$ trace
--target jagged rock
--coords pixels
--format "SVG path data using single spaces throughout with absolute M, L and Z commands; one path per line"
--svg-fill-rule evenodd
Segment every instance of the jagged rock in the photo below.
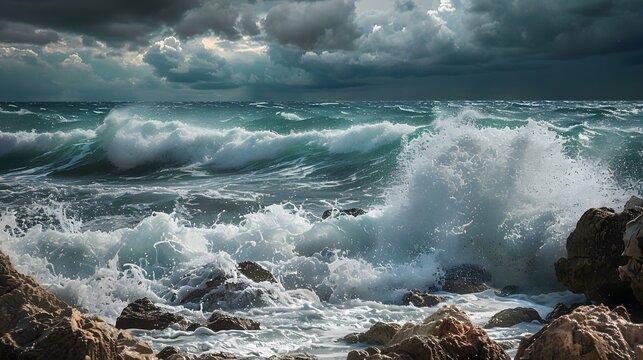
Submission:
M 464 294 L 479 292 L 489 289 L 489 287 L 486 283 L 491 281 L 491 274 L 480 266 L 469 264 L 465 264 L 461 265 L 455 266 L 445 271 L 444 280 L 442 287 L 442 290 L 453 293 Z
M 155 305 L 147 298 L 143 298 L 134 301 L 126 306 L 117 319 L 115 326 L 120 329 L 128 329 L 132 328 L 148 330 L 162 330 L 174 324 L 178 324 L 182 328 L 187 328 L 189 325 L 186 319 L 182 316 L 171 313 Z
M 412 289 L 403 296 L 402 303 L 404 305 L 413 305 L 417 307 L 429 307 L 434 306 L 445 300 L 447 298 L 423 292 L 417 289 Z
M 572 313 L 559 317 L 530 337 L 522 340 L 515 358 L 535 360 L 543 359 L 592 360 L 604 359 L 617 360 L 643 359 L 643 324 L 635 324 L 631 322 L 616 311 L 610 311 L 608 307 L 602 305 L 596 306 L 591 305 L 577 307 Z
M 381 349 L 380 353 L 370 353 L 364 350 L 353 351 L 349 353 L 347 359 L 355 360 L 396 359 L 486 359 L 508 360 L 509 358 L 500 345 L 492 341 L 487 335 L 483 329 L 472 325 L 467 315 L 459 310 L 454 306 L 445 306 L 426 319 L 420 325 L 406 324 L 401 328 L 385 348 Z
M 40 286 L 32 277 L 18 273 L 11 264 L 9 258 L 0 251 L 0 359 L 56 359 L 83 360 L 87 359 L 98 360 L 151 360 L 155 358 L 152 349 L 145 343 L 131 336 L 128 332 L 118 330 L 98 318 L 83 315 L 76 309 L 71 307 Z
M 553 310 L 546 316 L 545 321 L 546 322 L 550 322 L 556 319 L 561 316 L 569 314 L 575 309 L 580 306 L 587 305 L 590 303 L 575 303 L 573 304 L 569 307 L 566 305 L 562 303 L 557 303 L 559 304 L 556 304 Z
M 224 330 L 260 330 L 260 323 L 256 321 L 246 318 L 233 316 L 222 312 L 214 312 L 207 321 L 206 326 L 210 329 L 216 332 Z
M 434 334 L 434 331 L 445 318 L 453 318 L 465 324 L 472 326 L 471 320 L 467 314 L 460 310 L 454 305 L 445 305 L 440 308 L 434 313 L 428 317 L 420 324 L 406 323 L 402 327 L 391 340 L 388 345 L 398 343 L 403 340 L 416 335 L 428 336 Z
M 626 223 L 632 220 L 642 213 L 643 209 L 627 209 L 620 213 L 608 208 L 593 208 L 586 211 L 579 220 L 574 231 L 569 236 L 566 244 L 567 258 L 560 258 L 555 265 L 557 279 L 572 291 L 578 293 L 584 293 L 588 299 L 614 306 L 621 304 L 632 304 L 636 301 L 628 284 L 619 277 L 618 267 L 626 263 L 625 258 L 621 256 L 625 248 L 623 238 Z
M 180 303 L 183 304 L 191 302 L 199 301 L 207 294 L 211 291 L 220 287 L 230 278 L 222 274 L 218 274 L 211 279 L 207 281 L 204 288 L 194 290 L 187 294 L 181 299 Z
M 627 224 L 624 238 L 625 244 L 625 248 L 622 255 L 627 259 L 627 263 L 618 268 L 620 279 L 628 283 L 632 291 L 635 298 L 643 305 L 643 214 Z
M 519 287 L 515 285 L 508 285 L 503 287 L 500 291 L 495 291 L 496 296 L 505 297 L 512 295 L 517 294 L 521 292 Z
M 358 208 L 351 208 L 349 209 L 341 209 L 343 210 L 335 209 L 331 209 L 324 211 L 322 215 L 322 219 L 333 218 L 343 215 L 348 215 L 356 217 L 360 215 L 367 213 L 363 210 Z
M 374 345 L 387 345 L 395 335 L 401 328 L 400 324 L 377 322 L 368 330 L 364 333 L 355 333 L 349 334 L 344 337 L 344 340 L 349 343 L 361 342 Z
M 169 346 L 162 349 L 157 355 L 158 360 L 227 360 L 238 359 L 235 355 L 228 353 L 221 352 L 213 353 L 209 353 L 198 355 L 199 356 L 186 353 L 175 347 Z
M 517 308 L 506 309 L 499 312 L 492 316 L 485 328 L 504 327 L 510 327 L 516 324 L 524 322 L 530 322 L 535 321 L 544 322 L 543 320 L 536 310 L 529 308 L 519 307 Z
M 643 210 L 643 199 L 640 198 L 636 196 L 632 196 L 626 203 L 624 207 L 625 210 Z
M 273 274 L 256 263 L 248 261 L 246 262 L 239 263 L 237 267 L 239 271 L 249 279 L 255 282 L 259 282 L 266 281 L 273 283 L 277 283 L 277 281 L 273 275 Z

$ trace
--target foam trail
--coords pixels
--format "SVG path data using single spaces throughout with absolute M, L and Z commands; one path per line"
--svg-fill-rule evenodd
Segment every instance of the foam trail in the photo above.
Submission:
M 79 141 L 95 138 L 95 133 L 90 130 L 75 129 L 69 132 L 64 132 L 60 131 L 48 133 L 42 133 L 19 131 L 21 132 L 0 132 L 0 156 L 16 153 L 35 152 L 47 152 L 63 146 L 75 143 Z

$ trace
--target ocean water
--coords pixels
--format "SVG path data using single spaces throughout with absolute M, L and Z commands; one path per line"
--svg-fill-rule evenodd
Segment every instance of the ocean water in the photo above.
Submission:
M 419 321 L 436 310 L 397 305 L 408 288 L 428 289 L 436 285 L 445 268 L 460 264 L 480 264 L 492 274 L 492 286 L 518 285 L 520 294 L 500 298 L 492 290 L 470 295 L 443 294 L 448 304 L 456 304 L 481 325 L 502 308 L 532 306 L 544 317 L 557 302 L 576 302 L 583 298 L 565 291 L 555 280 L 553 263 L 565 253 L 565 239 L 583 212 L 590 207 L 606 206 L 621 210 L 629 196 L 643 194 L 643 102 L 496 102 L 169 103 L 0 103 L 0 249 L 10 254 L 20 271 L 31 274 L 66 301 L 113 323 L 126 304 L 145 295 L 164 307 L 202 321 L 217 308 L 261 321 L 263 331 L 214 333 L 202 327 L 196 331 L 134 331 L 160 349 L 170 344 L 191 352 L 226 351 L 245 356 L 264 357 L 301 350 L 326 358 L 345 358 L 347 351 L 360 347 L 336 341 L 349 332 L 363 331 L 377 321 Z M 216 272 L 232 273 L 237 261 L 257 261 L 279 278 L 279 284 L 254 283 L 238 278 L 249 287 L 228 295 L 222 302 L 194 307 L 181 305 L 176 298 L 202 285 Z M 521 336 L 539 330 L 540 324 L 522 324 L 488 331 L 514 353 Z M 358 207 L 368 212 L 361 216 L 321 220 L 324 209 Z

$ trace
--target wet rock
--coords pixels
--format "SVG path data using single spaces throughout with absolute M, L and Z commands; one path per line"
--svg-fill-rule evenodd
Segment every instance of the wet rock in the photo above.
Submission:
M 635 324 L 631 322 L 616 311 L 610 311 L 608 307 L 602 305 L 598 306 L 589 305 L 579 307 L 569 314 L 556 319 L 532 336 L 522 340 L 515 359 L 528 359 L 532 360 L 547 359 L 589 360 L 608 359 L 643 359 L 643 324 Z
M 216 332 L 224 330 L 260 330 L 260 323 L 256 321 L 246 318 L 233 316 L 219 311 L 213 313 L 207 321 L 206 326 L 210 329 Z
M 625 247 L 622 255 L 626 258 L 627 262 L 626 264 L 618 268 L 619 276 L 622 280 L 629 284 L 635 298 L 643 305 L 643 214 L 630 222 L 626 224 L 626 230 L 624 235 Z
M 403 296 L 402 303 L 404 305 L 413 305 L 417 307 L 429 307 L 437 305 L 442 302 L 447 298 L 423 292 L 417 289 L 412 289 Z
M 566 245 L 567 257 L 559 259 L 555 265 L 557 279 L 570 290 L 577 293 L 584 293 L 588 299 L 614 306 L 621 304 L 634 304 L 636 300 L 628 283 L 620 278 L 618 268 L 626 263 L 626 259 L 621 256 L 625 248 L 623 239 L 627 223 L 643 213 L 643 209 L 628 209 L 618 214 L 611 208 L 593 208 L 586 211 L 579 220 L 574 231 L 568 236 Z
M 169 327 L 174 324 L 179 324 L 182 328 L 187 328 L 188 324 L 187 320 L 183 317 L 166 311 L 155 305 L 147 298 L 141 298 L 129 304 L 125 307 L 116 321 L 116 328 L 123 329 L 129 329 L 131 328 L 149 330 L 161 330 Z
M 543 320 L 536 310 L 531 308 L 517 307 L 519 308 L 506 309 L 499 312 L 492 316 L 485 328 L 504 327 L 510 327 L 517 324 L 524 322 L 531 322 L 533 321 L 544 322 Z
M 569 314 L 576 308 L 583 305 L 587 305 L 589 304 L 575 303 L 568 307 L 568 306 L 562 303 L 557 303 L 559 304 L 556 304 L 553 310 L 546 316 L 545 320 L 546 322 L 550 322 L 556 319 L 561 316 Z
M 238 359 L 235 355 L 228 353 L 221 352 L 213 353 L 209 353 L 198 355 L 194 355 L 186 353 L 175 347 L 169 346 L 162 349 L 157 355 L 158 360 L 223 360 Z
M 98 360 L 150 360 L 155 358 L 152 349 L 145 343 L 124 331 L 118 330 L 96 317 L 85 316 L 76 309 L 61 301 L 48 291 L 43 288 L 31 277 L 18 273 L 11 264 L 8 257 L 0 251 L 0 359 L 56 359 L 83 360 L 87 359 Z
M 360 215 L 367 213 L 363 210 L 358 208 L 351 208 L 349 209 L 341 209 L 343 210 L 335 209 L 331 209 L 324 211 L 322 215 L 322 219 L 333 218 L 344 215 L 348 215 L 356 217 Z
M 218 274 L 206 282 L 205 287 L 191 291 L 182 298 L 180 302 L 182 304 L 199 301 L 207 294 L 211 291 L 220 287 L 230 278 L 222 274 Z
M 317 357 L 313 355 L 306 353 L 295 353 L 286 355 L 278 356 L 272 356 L 268 359 L 270 360 L 313 360 L 317 359 Z
M 344 340 L 349 343 L 361 342 L 373 345 L 387 345 L 395 335 L 401 328 L 400 324 L 377 322 L 368 330 L 364 333 L 352 333 L 344 337 Z
M 374 359 L 493 359 L 509 360 L 509 358 L 500 345 L 492 341 L 487 335 L 484 330 L 471 324 L 470 320 L 467 315 L 453 306 L 443 306 L 434 314 L 425 319 L 422 324 L 405 324 L 379 353 L 371 354 L 365 350 L 353 351 L 348 356 L 351 360 Z
M 483 268 L 479 266 L 471 264 L 462 264 L 446 270 L 442 287 L 442 290 L 453 293 L 464 294 L 479 292 L 489 289 L 489 287 L 486 283 L 491 281 L 491 275 Z
M 259 282 L 266 281 L 273 283 L 278 283 L 272 273 L 265 269 L 257 263 L 246 261 L 248 262 L 242 262 L 238 264 L 238 270 L 249 279 L 255 282 Z
M 495 291 L 496 296 L 505 297 L 516 294 L 518 294 L 521 292 L 519 287 L 515 285 L 508 285 L 504 287 L 499 291 Z

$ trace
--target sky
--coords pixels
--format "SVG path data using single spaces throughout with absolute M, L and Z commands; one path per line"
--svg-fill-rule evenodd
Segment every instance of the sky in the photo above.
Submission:
M 275 100 L 280 101 L 357 100 L 536 99 L 643 99 L 643 0 L 245 0 L 0 0 L 0 101 L 182 101 Z

